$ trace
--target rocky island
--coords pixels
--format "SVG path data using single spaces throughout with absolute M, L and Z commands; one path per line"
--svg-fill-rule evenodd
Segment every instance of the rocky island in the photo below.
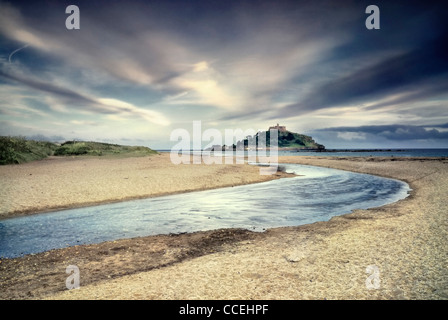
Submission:
M 231 146 L 222 145 L 215 145 L 210 148 L 206 149 L 206 151 L 246 150 L 251 150 L 251 146 L 257 146 L 257 149 L 270 148 L 270 130 L 278 130 L 278 150 L 283 151 L 296 151 L 305 150 L 324 151 L 326 146 L 315 142 L 313 138 L 310 136 L 293 132 L 287 130 L 285 126 L 280 126 L 278 123 L 276 126 L 272 126 L 266 131 L 260 131 L 256 134 L 252 136 L 248 136 L 244 139 L 239 141 Z

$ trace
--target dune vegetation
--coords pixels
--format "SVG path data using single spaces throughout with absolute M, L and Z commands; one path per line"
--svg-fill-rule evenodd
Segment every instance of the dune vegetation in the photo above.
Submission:
M 0 136 L 0 165 L 11 164 L 18 164 L 43 159 L 49 156 L 109 156 L 116 157 L 143 156 L 157 154 L 157 151 L 151 149 L 143 146 L 130 146 L 97 142 L 75 141 L 67 141 L 61 144 L 52 142 L 31 140 L 21 136 Z

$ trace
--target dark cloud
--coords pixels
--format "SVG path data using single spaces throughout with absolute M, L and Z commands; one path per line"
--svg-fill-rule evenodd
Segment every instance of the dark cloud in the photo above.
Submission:
M 447 53 L 448 33 L 445 33 L 435 41 L 425 44 L 420 48 L 385 59 L 380 62 L 352 73 L 326 82 L 316 87 L 301 101 L 282 110 L 290 115 L 324 108 L 340 106 L 344 104 L 357 103 L 382 97 L 387 94 L 396 93 L 405 90 L 417 90 L 418 94 L 413 94 L 399 102 L 405 102 L 421 97 L 436 96 L 447 92 L 447 85 L 440 81 L 447 81 L 448 71 L 448 57 Z
M 361 134 L 366 134 L 388 139 L 389 140 L 433 140 L 448 139 L 448 132 L 443 132 L 432 127 L 444 128 L 448 127 L 446 123 L 442 125 L 432 126 L 422 126 L 400 125 L 377 125 L 353 127 L 339 127 L 320 129 L 314 131 L 341 133 L 345 133 L 349 132 Z
M 432 81 L 418 86 L 418 85 L 412 87 L 406 92 L 401 94 L 397 97 L 395 99 L 391 99 L 385 102 L 374 103 L 365 108 L 365 110 L 371 110 L 378 109 L 392 105 L 396 105 L 400 104 L 411 103 L 417 101 L 423 101 L 426 99 L 440 96 L 448 92 L 448 80 L 443 76 L 437 77 L 436 75 L 432 80 Z M 419 110 L 424 114 L 425 110 Z
M 424 127 L 439 128 L 448 128 L 448 123 L 443 123 L 445 124 L 438 124 L 425 126 L 421 126 Z
M 51 84 L 46 82 L 35 80 L 30 77 L 25 77 L 17 74 L 7 73 L 1 70 L 0 71 L 0 77 L 4 77 L 2 78 L 25 85 L 31 88 L 58 96 L 75 103 L 80 104 L 92 104 L 97 102 L 85 96 L 74 91 Z

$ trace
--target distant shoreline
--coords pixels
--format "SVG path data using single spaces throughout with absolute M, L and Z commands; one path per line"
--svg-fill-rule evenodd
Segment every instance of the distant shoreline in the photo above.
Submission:
M 351 152 L 366 151 L 383 151 L 381 152 L 390 151 L 400 151 L 421 150 L 448 150 L 448 148 L 379 148 L 381 149 L 375 148 L 370 149 L 368 148 L 364 148 L 360 149 L 356 148 L 348 149 L 340 148 L 342 149 L 322 149 L 328 152 L 348 152 L 353 151 Z M 309 149 L 287 148 L 278 148 L 278 150 L 289 150 L 294 149 L 307 151 L 310 150 L 319 150 L 317 149 Z M 154 151 L 160 152 L 164 152 L 164 153 L 173 151 L 170 149 L 154 149 Z M 209 151 L 211 150 L 201 149 L 188 149 L 190 150 L 185 150 L 190 152 L 195 151 Z M 231 151 L 236 151 L 234 150 L 228 150 Z
M 436 158 L 448 158 L 448 148 L 383 148 L 367 149 L 363 148 L 357 149 L 328 149 L 322 150 L 310 149 L 278 148 L 278 156 L 323 156 L 336 157 L 340 156 L 357 157 L 381 157 L 385 156 L 392 157 L 404 157 L 406 158 L 411 157 L 415 158 L 420 157 L 427 158 L 431 157 Z M 242 151 L 219 151 L 197 150 L 191 149 L 180 151 L 181 152 L 186 152 L 191 154 L 208 153 L 215 155 L 226 155 L 243 154 Z M 171 149 L 157 149 L 156 151 L 160 153 L 170 153 Z M 244 154 L 255 154 L 255 150 L 245 150 Z M 269 150 L 258 150 L 262 153 L 264 152 L 269 153 Z

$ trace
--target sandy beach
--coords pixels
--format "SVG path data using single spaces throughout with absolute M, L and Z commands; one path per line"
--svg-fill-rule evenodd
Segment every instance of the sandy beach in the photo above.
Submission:
M 413 190 L 409 198 L 378 208 L 360 210 L 322 222 L 301 226 L 271 229 L 262 233 L 231 229 L 176 235 L 164 235 L 114 241 L 93 245 L 77 246 L 14 259 L 0 259 L 0 299 L 448 299 L 448 196 L 448 159 L 434 158 L 347 158 L 308 156 L 280 157 L 279 162 L 307 164 L 378 175 L 406 181 Z M 0 166 L 1 186 L 1 217 L 90 204 L 263 181 L 283 176 L 260 176 L 257 167 L 245 165 L 196 165 L 174 166 L 166 154 L 159 156 L 110 160 L 104 159 L 50 159 L 17 166 Z M 80 289 L 67 290 L 65 284 L 67 276 L 65 270 L 68 265 L 77 265 L 80 271 Z M 370 287 L 372 276 L 376 276 L 375 288 Z
M 0 218 L 85 206 L 90 205 L 165 195 L 196 190 L 210 189 L 265 181 L 286 175 L 282 173 L 270 176 L 259 174 L 259 168 L 250 165 L 228 164 L 223 160 L 221 164 L 210 165 L 202 164 L 182 164 L 176 165 L 171 162 L 169 153 L 162 153 L 147 157 L 116 158 L 98 157 L 50 157 L 46 159 L 20 165 L 0 166 Z

